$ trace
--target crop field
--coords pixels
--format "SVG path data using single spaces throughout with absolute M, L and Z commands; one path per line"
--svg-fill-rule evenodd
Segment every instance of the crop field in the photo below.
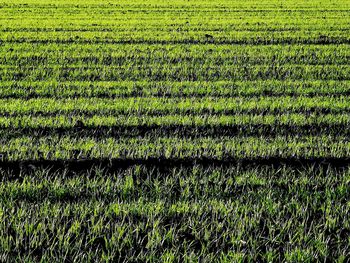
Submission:
M 159 0 L 75 0 L 0 0 L 0 262 L 313 262 L 350 262 L 350 1 L 344 0 Z

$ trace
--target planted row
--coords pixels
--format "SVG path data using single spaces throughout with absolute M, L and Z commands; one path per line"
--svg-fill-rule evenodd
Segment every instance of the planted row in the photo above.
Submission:
M 124 259 L 150 261 L 196 261 L 199 257 L 212 262 L 244 260 L 259 261 L 267 258 L 276 261 L 311 261 L 315 258 L 322 260 L 337 258 L 340 262 L 346 258 L 349 247 L 347 241 L 349 223 L 343 215 L 350 212 L 347 204 L 349 171 L 338 171 L 331 168 L 323 170 L 313 167 L 296 170 L 286 167 L 276 170 L 270 167 L 256 167 L 245 170 L 237 167 L 221 168 L 205 168 L 198 166 L 190 168 L 175 168 L 164 171 L 136 166 L 108 174 L 102 169 L 94 168 L 90 172 L 72 177 L 67 176 L 67 171 L 38 170 L 33 173 L 24 172 L 14 180 L 10 171 L 0 171 L 3 181 L 1 185 L 0 226 L 0 252 L 4 260 L 16 259 L 22 261 L 38 260 L 59 261 L 63 259 L 76 262 L 107 260 L 116 261 Z
M 163 127 L 172 126 L 174 127 L 191 126 L 199 128 L 205 128 L 235 126 L 255 127 L 261 125 L 277 126 L 282 125 L 288 125 L 296 127 L 303 126 L 345 126 L 350 125 L 350 114 L 314 114 L 306 115 L 301 113 L 274 114 L 260 115 L 248 114 L 226 115 L 188 115 L 174 114 L 158 116 L 146 115 L 141 116 L 133 114 L 127 115 L 95 115 L 91 116 L 79 115 L 74 115 L 68 116 L 65 114 L 53 116 L 38 116 L 32 115 L 10 116 L 0 117 L 0 127 L 4 129 L 21 128 L 71 128 L 75 127 L 83 129 L 88 128 L 111 127 L 109 128 L 117 127 L 124 128 L 142 126 L 143 128 L 150 127 Z
M 171 65 L 156 63 L 142 66 L 138 65 L 106 66 L 101 65 L 87 66 L 76 66 L 68 67 L 60 65 L 35 67 L 30 65 L 20 66 L 0 66 L 0 80 L 5 81 L 40 81 L 45 80 L 68 81 L 123 81 L 127 80 L 134 81 L 204 81 L 208 80 L 212 81 L 227 80 L 239 81 L 264 80 L 332 80 L 345 81 L 349 80 L 350 70 L 350 66 L 346 65 L 315 65 L 280 65 L 276 64 L 266 65 L 252 65 L 238 66 L 234 65 L 222 66 L 218 66 L 210 64 L 202 65 L 194 65 L 190 64 L 178 65 Z
M 344 96 L 350 94 L 350 81 L 289 81 L 267 80 L 265 81 L 213 81 L 177 82 L 167 81 L 163 82 L 133 81 L 108 82 L 104 81 L 73 81 L 69 82 L 47 81 L 3 81 L 0 85 L 0 98 L 43 98 L 47 97 L 62 98 L 91 97 L 97 97 L 101 98 L 106 97 L 112 98 L 123 97 L 227 97 L 280 96 Z
M 8 161 L 29 160 L 58 160 L 83 159 L 141 159 L 146 160 L 151 158 L 174 159 L 201 159 L 206 158 L 216 160 L 223 160 L 229 158 L 237 159 L 258 158 L 258 159 L 275 158 L 347 158 L 350 153 L 350 144 L 348 136 L 343 137 L 339 136 L 335 138 L 331 136 L 324 136 L 277 136 L 273 138 L 269 137 L 230 137 L 202 138 L 188 139 L 175 136 L 159 138 L 146 137 L 140 138 L 116 138 L 110 137 L 100 139 L 84 136 L 80 137 L 70 136 L 65 137 L 59 136 L 38 137 L 26 136 L 10 139 L 3 138 L 0 142 L 0 150 L 3 154 L 4 159 Z
M 0 52 L 0 64 L 7 65 L 46 65 L 51 66 L 56 64 L 68 66 L 91 65 L 108 65 L 121 66 L 125 64 L 138 65 L 142 66 L 155 63 L 177 65 L 200 64 L 202 65 L 211 64 L 223 66 L 234 65 L 254 65 L 275 64 L 279 65 L 296 64 L 319 65 L 347 65 L 350 57 L 350 53 L 346 45 L 300 45 L 284 46 L 286 45 L 252 46 L 246 45 L 240 46 L 224 45 L 216 46 L 212 44 L 200 45 L 147 45 L 143 44 L 125 45 L 115 45 L 105 44 L 101 45 L 81 44 L 79 45 L 75 44 L 69 45 L 65 44 L 35 45 L 30 45 L 26 44 L 6 44 L 3 48 L 3 52 Z
M 0 34 L 0 41 L 7 43 L 100 43 L 127 44 L 147 43 L 148 44 L 192 44 L 207 43 L 220 45 L 221 44 L 242 44 L 255 45 L 288 44 L 350 44 L 349 31 L 347 30 L 330 31 L 326 30 L 310 31 L 282 32 L 267 32 L 235 31 L 221 32 L 219 31 L 214 34 L 210 31 L 188 32 L 179 32 L 175 31 L 167 32 L 156 32 L 151 30 L 148 32 L 123 32 L 116 34 L 113 32 L 56 32 L 7 32 Z M 208 38 L 206 34 L 211 34 L 214 36 Z
M 88 114 L 92 115 L 99 114 L 150 114 L 154 115 L 175 114 L 238 114 L 242 113 L 259 114 L 294 113 L 299 112 L 308 114 L 314 112 L 319 113 L 323 112 L 334 113 L 347 113 L 350 109 L 350 98 L 346 96 L 332 97 L 324 97 L 320 96 L 312 97 L 292 97 L 286 96 L 278 98 L 261 96 L 261 97 L 244 98 L 240 97 L 224 98 L 207 97 L 203 98 L 169 98 L 149 97 L 145 98 L 141 97 L 112 99 L 100 98 L 86 98 L 64 99 L 45 98 L 24 100 L 20 99 L 0 99 L 0 111 L 2 116 L 10 115 L 37 114 L 43 114 L 50 115 L 61 113 L 74 115 L 79 114 Z

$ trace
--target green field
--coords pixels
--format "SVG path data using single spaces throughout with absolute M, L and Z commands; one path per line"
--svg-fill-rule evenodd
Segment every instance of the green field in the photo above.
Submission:
M 293 262 L 350 262 L 350 2 L 346 0 L 174 0 L 99 1 L 95 0 L 0 0 L 0 262 Z

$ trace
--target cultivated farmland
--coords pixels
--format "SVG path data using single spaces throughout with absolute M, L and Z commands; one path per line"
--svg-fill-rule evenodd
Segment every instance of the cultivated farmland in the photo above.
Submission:
M 0 262 L 324 262 L 349 262 L 350 252 L 350 2 L 346 0 L 246 0 L 105 1 L 89 0 L 0 0 Z

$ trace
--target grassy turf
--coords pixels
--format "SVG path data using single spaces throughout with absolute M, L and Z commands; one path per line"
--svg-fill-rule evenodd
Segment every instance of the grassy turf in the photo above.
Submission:
M 343 0 L 316 1 L 288 0 L 215 1 L 203 0 L 147 1 L 47 0 L 3 0 L 0 4 L 0 262 L 338 262 L 347 262 L 350 254 L 350 223 L 349 219 L 350 167 L 350 2 Z

